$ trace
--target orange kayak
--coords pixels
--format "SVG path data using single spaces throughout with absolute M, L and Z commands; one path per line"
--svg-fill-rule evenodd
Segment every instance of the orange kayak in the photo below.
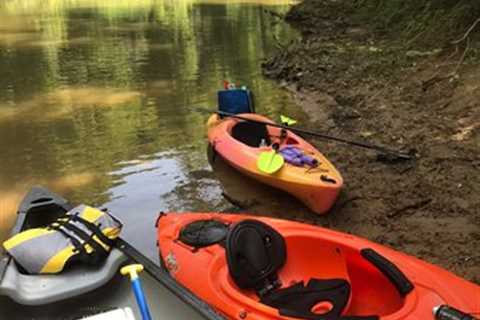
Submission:
M 320 214 L 326 213 L 333 205 L 343 185 L 343 180 L 340 174 L 327 158 L 311 145 L 299 136 L 290 131 L 284 131 L 282 136 L 282 129 L 258 124 L 232 118 L 221 119 L 218 115 L 214 114 L 209 119 L 207 123 L 208 131 L 208 140 L 213 149 L 233 167 L 243 173 L 261 182 L 285 191 L 291 194 L 300 200 L 314 212 Z M 314 168 L 293 165 L 286 162 L 281 169 L 272 174 L 264 173 L 257 168 L 257 161 L 261 152 L 272 151 L 272 143 L 278 143 L 280 151 L 286 147 L 293 146 L 318 161 L 318 166 Z M 274 123 L 267 118 L 257 114 L 247 113 L 238 116 L 258 121 Z M 263 141 L 266 145 L 261 147 Z
M 265 320 L 270 319 L 367 320 L 379 319 L 386 320 L 434 320 L 432 309 L 437 306 L 446 304 L 475 316 L 480 316 L 480 287 L 440 268 L 388 248 L 354 236 L 306 224 L 269 218 L 215 213 L 167 213 L 160 216 L 157 222 L 160 257 L 164 266 L 174 278 L 229 319 Z

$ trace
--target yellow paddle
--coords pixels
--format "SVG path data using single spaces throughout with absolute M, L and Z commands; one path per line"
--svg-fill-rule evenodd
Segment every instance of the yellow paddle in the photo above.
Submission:
M 287 126 L 289 126 L 293 125 L 297 123 L 297 121 L 293 119 L 283 115 L 280 115 L 280 117 L 281 123 Z
M 272 144 L 272 151 L 267 151 L 261 152 L 257 161 L 257 167 L 260 171 L 268 174 L 272 174 L 276 172 L 282 168 L 284 164 L 284 159 L 281 155 L 277 153 L 278 148 L 279 148 L 278 144 Z

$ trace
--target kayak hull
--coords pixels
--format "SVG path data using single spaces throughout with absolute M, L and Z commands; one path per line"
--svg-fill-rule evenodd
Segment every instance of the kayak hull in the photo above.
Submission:
M 480 314 L 480 287 L 456 276 L 440 268 L 388 248 L 354 236 L 314 226 L 289 221 L 260 217 L 241 215 L 203 213 L 163 214 L 158 223 L 158 237 L 160 256 L 173 277 L 227 317 L 233 319 L 238 319 L 240 315 L 248 315 L 247 319 L 284 319 L 277 310 L 259 302 L 255 292 L 238 288 L 229 274 L 224 248 L 219 244 L 195 249 L 179 241 L 180 230 L 189 223 L 200 220 L 216 220 L 232 225 L 246 219 L 255 219 L 263 222 L 272 227 L 285 238 L 287 249 L 287 260 L 285 265 L 279 272 L 281 283 L 288 284 L 312 278 L 330 279 L 335 278 L 348 279 L 352 289 L 350 300 L 344 314 L 360 316 L 375 314 L 382 320 L 419 319 L 433 319 L 432 310 L 435 306 L 446 304 L 473 314 Z M 396 266 L 413 284 L 413 290 L 405 295 L 401 294 L 394 283 L 378 268 L 362 257 L 361 252 L 367 248 L 373 250 Z
M 215 152 L 219 154 L 229 165 L 244 174 L 263 183 L 290 193 L 301 201 L 314 212 L 318 214 L 324 214 L 332 207 L 343 185 L 343 180 L 340 174 L 327 158 L 314 147 L 303 139 L 291 131 L 287 131 L 287 136 L 280 140 L 281 129 L 267 126 L 268 133 L 273 142 L 279 143 L 281 149 L 288 146 L 294 146 L 319 161 L 319 166 L 315 168 L 300 167 L 287 163 L 279 170 L 271 175 L 261 172 L 257 167 L 257 160 L 261 152 L 270 151 L 272 147 L 251 147 L 239 141 L 232 136 L 232 128 L 242 120 L 231 118 L 221 119 L 216 115 L 212 115 L 207 122 L 208 132 L 208 139 Z M 274 123 L 267 118 L 257 114 L 242 114 L 238 116 L 258 121 Z

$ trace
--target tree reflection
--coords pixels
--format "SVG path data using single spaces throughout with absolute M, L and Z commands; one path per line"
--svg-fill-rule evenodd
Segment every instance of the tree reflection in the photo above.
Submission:
M 287 106 L 284 95 L 261 77 L 260 60 L 276 48 L 272 34 L 286 41 L 294 35 L 286 25 L 266 23 L 271 17 L 262 10 L 264 5 L 273 5 L 278 12 L 286 12 L 288 1 L 150 0 L 139 1 L 121 0 L 48 0 L 42 1 L 8 0 L 0 3 L 0 144 L 1 155 L 0 182 L 0 198 L 12 185 L 44 183 L 62 192 L 73 190 L 72 197 L 85 202 L 102 203 L 108 200 L 108 190 L 115 182 L 110 173 L 120 162 L 167 150 L 186 150 L 176 154 L 186 172 L 203 167 L 208 163 L 204 154 L 205 116 L 191 112 L 190 105 L 213 104 L 223 79 L 231 79 L 250 86 L 257 93 L 259 109 L 268 111 Z

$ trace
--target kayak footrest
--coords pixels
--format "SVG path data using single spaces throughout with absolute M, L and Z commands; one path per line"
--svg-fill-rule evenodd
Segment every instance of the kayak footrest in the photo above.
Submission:
M 367 248 L 360 251 L 363 258 L 367 260 L 371 263 L 389 279 L 397 289 L 401 296 L 405 296 L 409 293 L 414 289 L 414 285 L 398 267 L 393 263 L 384 257 L 374 250 L 369 248 Z

